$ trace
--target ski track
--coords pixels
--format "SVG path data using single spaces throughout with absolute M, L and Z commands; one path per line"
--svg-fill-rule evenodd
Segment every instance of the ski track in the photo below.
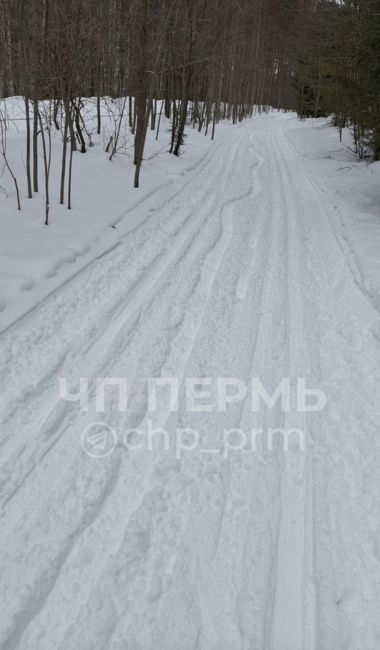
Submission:
M 334 211 L 327 197 L 308 176 L 286 136 L 287 116 L 272 116 L 241 125 L 192 171 L 185 185 L 120 241 L 119 245 L 86 266 L 2 334 L 0 353 L 3 373 L 0 456 L 2 589 L 3 601 L 0 619 L 0 647 L 4 650 L 320 650 L 376 650 L 379 645 L 380 530 L 376 481 L 380 451 L 376 439 L 378 420 L 379 352 L 375 337 L 377 317 L 370 297 L 364 293 L 332 223 Z M 181 393 L 179 413 L 169 413 L 164 405 L 149 415 L 144 379 L 158 377 L 237 377 L 246 382 L 254 375 L 273 391 L 282 377 L 306 377 L 308 386 L 324 389 L 328 402 L 322 413 L 283 413 L 277 408 L 253 414 L 247 399 L 224 413 L 187 413 Z M 193 428 L 202 432 L 202 447 L 178 459 L 173 451 L 130 452 L 120 443 L 107 459 L 89 459 L 80 448 L 80 434 L 86 425 L 104 417 L 95 412 L 92 392 L 88 413 L 58 397 L 58 377 L 66 377 L 72 389 L 82 377 L 108 377 L 128 377 L 131 388 L 128 413 L 118 413 L 115 394 L 109 399 L 104 419 L 117 430 L 146 426 L 150 417 L 155 428 Z M 223 428 L 239 428 L 246 432 L 255 427 L 299 428 L 305 433 L 305 452 L 259 447 L 254 451 L 232 452 L 227 459 L 219 452 Z

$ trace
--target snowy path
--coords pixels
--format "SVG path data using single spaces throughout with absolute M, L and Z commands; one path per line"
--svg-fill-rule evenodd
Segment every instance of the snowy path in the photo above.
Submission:
M 378 437 L 380 369 L 379 318 L 331 227 L 335 206 L 307 175 L 287 135 L 287 119 L 280 115 L 246 123 L 231 131 L 189 176 L 182 191 L 127 235 L 120 246 L 89 265 L 1 335 L 0 354 L 3 376 L 0 450 L 2 602 L 0 617 L 0 648 L 29 650 L 191 650 L 377 650 L 380 642 L 380 504 L 377 478 L 380 455 Z M 285 377 L 306 377 L 308 386 L 323 389 L 328 403 L 321 413 L 282 413 L 279 408 L 252 413 L 250 400 L 241 401 L 226 412 L 186 412 L 181 396 L 179 413 L 170 413 L 165 404 L 152 415 L 147 412 L 146 377 L 235 377 L 245 382 L 257 376 L 270 391 Z M 104 459 L 89 458 L 80 447 L 81 431 L 91 422 L 103 419 L 118 432 L 145 425 L 149 415 L 155 427 L 194 429 L 203 433 L 201 447 L 176 458 L 175 451 L 128 451 L 120 438 L 114 452 Z M 74 390 L 80 377 L 127 377 L 131 388 L 128 413 L 118 412 L 116 392 L 104 415 L 95 414 L 93 393 L 89 412 L 79 412 L 78 404 L 59 399 L 58 377 L 66 377 Z M 263 448 L 216 454 L 225 427 L 250 432 L 251 428 L 294 427 L 305 431 L 305 452 Z

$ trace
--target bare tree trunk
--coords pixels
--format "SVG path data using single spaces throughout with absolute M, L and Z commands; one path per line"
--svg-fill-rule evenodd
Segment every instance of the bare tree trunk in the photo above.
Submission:
M 101 109 L 100 96 L 98 93 L 97 100 L 97 134 L 100 135 L 101 133 Z
M 65 122 L 63 139 L 62 158 L 61 172 L 60 191 L 60 204 L 63 206 L 64 202 L 65 176 L 66 172 L 67 144 L 68 136 L 68 132 L 69 118 L 65 113 Z
M 173 103 L 172 123 L 171 136 L 171 144 L 169 152 L 172 153 L 174 148 L 176 131 L 177 125 L 177 108 L 176 101 L 174 98 Z
M 36 194 L 39 190 L 38 183 L 38 110 L 39 112 L 38 104 L 38 100 L 34 100 L 33 103 L 33 189 Z
M 132 129 L 133 125 L 133 104 L 132 97 L 133 96 L 129 95 L 129 102 L 128 119 L 129 127 L 133 133 Z
M 51 143 L 50 124 L 47 129 L 48 135 L 48 148 L 46 145 L 46 140 L 42 120 L 40 112 L 38 115 L 40 125 L 42 142 L 43 150 L 44 170 L 45 184 L 45 225 L 48 225 L 49 221 L 49 212 L 50 208 L 49 189 L 50 166 L 51 158 Z
M 68 209 L 71 210 L 72 204 L 71 205 L 72 191 L 72 174 L 73 156 L 73 152 L 75 151 L 71 143 L 70 152 L 69 169 L 68 190 Z
M 120 134 L 121 126 L 123 121 L 125 109 L 127 98 L 125 97 L 123 101 L 122 108 L 120 113 L 117 127 L 114 140 L 113 148 L 110 157 L 109 155 L 109 160 L 112 161 L 112 159 L 116 152 L 119 138 Z
M 58 112 L 60 104 L 60 100 L 55 100 L 54 102 L 53 119 L 55 126 L 57 130 L 60 130 L 60 126 L 58 122 Z
M 156 120 L 157 110 L 157 100 L 155 99 L 153 100 L 152 100 L 150 105 L 151 107 L 151 130 L 154 131 L 155 129 Z
M 188 98 L 186 90 L 181 103 L 180 114 L 178 124 L 176 142 L 173 153 L 177 156 L 179 156 L 181 146 L 183 145 L 184 139 L 184 135 L 187 116 Z
M 77 105 L 73 99 L 72 103 L 74 111 L 74 116 L 76 131 L 81 147 L 81 153 L 86 153 L 86 146 L 84 138 L 82 131 L 80 120 L 81 118 L 80 107 L 81 103 L 79 99 Z
M 159 115 L 157 127 L 156 134 L 156 140 L 158 140 L 160 126 L 162 114 L 164 103 L 164 101 L 161 101 L 161 103 Z
M 27 177 L 28 197 L 30 200 L 33 196 L 32 192 L 31 169 L 31 136 L 30 119 L 29 98 L 26 96 L 24 99 L 25 103 L 26 121 L 26 171 Z
M 137 117 L 135 139 L 135 168 L 134 187 L 139 188 L 139 179 L 143 158 L 143 154 L 145 142 L 148 123 L 147 114 L 147 105 L 148 97 L 145 89 L 141 84 L 141 92 L 137 94 L 135 101 Z
M 189 99 L 190 85 L 192 77 L 190 66 L 192 47 L 192 41 L 190 41 L 188 59 L 188 64 L 184 66 L 183 79 L 183 84 L 181 104 L 180 114 L 178 122 L 176 143 L 173 151 L 174 155 L 179 156 L 181 146 L 183 145 L 185 128 L 187 119 L 187 112 Z

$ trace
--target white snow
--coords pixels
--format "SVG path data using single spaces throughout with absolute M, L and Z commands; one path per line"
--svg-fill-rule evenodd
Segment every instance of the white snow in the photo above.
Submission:
M 380 309 L 380 229 L 379 225 L 380 183 L 380 162 L 372 163 L 358 161 L 352 154 L 353 150 L 352 136 L 349 129 L 344 129 L 342 143 L 338 141 L 336 129 L 330 127 L 330 120 L 322 119 L 308 120 L 302 123 L 296 122 L 287 134 L 308 173 L 308 177 L 321 193 L 329 195 L 325 202 L 334 210 L 330 217 L 332 227 L 345 256 L 360 285 Z
M 379 469 L 380 303 L 378 188 L 380 166 L 357 163 L 324 121 L 297 122 L 295 116 L 272 113 L 233 127 L 221 124 L 215 143 L 190 130 L 183 158 L 161 154 L 144 164 L 141 191 L 131 189 L 132 163 L 125 155 L 109 164 L 99 144 L 74 162 L 80 169 L 72 214 L 52 203 L 50 227 L 43 227 L 43 199 L 23 200 L 24 213 L 17 213 L 12 198 L 0 197 L 3 332 L 0 340 L 2 424 L 0 470 L 1 508 L 1 584 L 0 647 L 6 650 L 191 650 L 377 650 L 380 642 L 380 498 Z M 292 377 L 292 405 L 296 377 L 326 394 L 327 404 L 320 412 L 282 411 L 279 404 L 253 413 L 251 399 L 236 401 L 224 412 L 215 408 L 217 378 L 235 378 L 246 384 L 254 376 L 272 392 L 282 378 Z M 239 432 L 231 432 L 229 453 L 222 444 L 225 429 L 249 432 L 253 429 L 296 428 L 304 433 L 305 449 L 266 446 L 260 435 L 256 449 L 239 448 Z M 83 430 L 94 422 L 104 422 L 116 433 L 116 445 L 106 458 L 91 458 L 80 444 Z M 179 378 L 179 411 L 170 411 L 167 399 L 160 398 L 155 412 L 148 412 L 147 378 Z M 94 380 L 102 378 L 128 378 L 128 412 L 118 410 L 118 393 L 108 387 L 104 412 L 95 412 Z M 194 411 L 186 407 L 184 389 L 186 378 L 209 378 L 202 388 L 213 410 Z M 125 432 L 138 427 L 131 441 L 138 443 L 150 427 L 170 432 L 170 449 L 157 443 L 152 450 L 126 448 Z M 59 396 L 58 380 L 66 377 L 70 390 L 77 390 L 80 378 L 89 378 L 89 411 Z M 200 443 L 193 450 L 191 431 L 184 435 L 181 455 L 174 444 L 182 428 L 201 433 Z M 22 139 L 14 134 L 8 144 L 16 162 Z M 161 143 L 149 143 L 151 153 L 163 146 L 169 135 L 163 131 Z
M 61 157 L 61 134 L 52 129 L 52 153 L 50 226 L 44 227 L 44 181 L 42 156 L 39 165 L 39 193 L 31 200 L 27 198 L 25 167 L 25 122 L 22 98 L 11 98 L 0 103 L 0 107 L 7 118 L 7 156 L 20 185 L 22 212 L 17 212 L 14 184 L 0 159 L 0 331 L 9 325 L 48 294 L 100 255 L 119 245 L 127 234 L 163 205 L 183 187 L 185 175 L 209 158 L 217 144 L 196 131 L 190 130 L 184 149 L 186 154 L 179 158 L 168 155 L 169 123 L 162 117 L 158 139 L 149 131 L 144 165 L 141 177 L 141 187 L 137 190 L 133 188 L 133 136 L 129 133 L 126 116 L 119 140 L 120 149 L 111 163 L 104 149 L 114 131 L 113 115 L 117 118 L 124 100 L 109 100 L 102 107 L 102 134 L 96 135 L 95 104 L 90 100 L 86 101 L 85 121 L 92 143 L 86 154 L 74 153 L 73 174 L 72 211 L 59 204 L 59 189 Z M 232 125 L 221 124 L 217 133 L 217 142 Z

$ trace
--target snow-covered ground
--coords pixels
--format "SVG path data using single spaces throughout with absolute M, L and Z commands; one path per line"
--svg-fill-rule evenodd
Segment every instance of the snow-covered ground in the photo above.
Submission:
M 1 271 L 5 271 L 0 354 L 2 372 L 1 503 L 1 583 L 0 646 L 6 650 L 193 650 L 377 650 L 380 643 L 380 498 L 379 469 L 380 297 L 378 192 L 379 165 L 357 164 L 324 121 L 298 123 L 294 116 L 272 113 L 235 126 L 221 125 L 214 143 L 190 131 L 183 158 L 158 155 L 144 165 L 141 191 L 131 189 L 132 164 L 126 155 L 109 164 L 98 145 L 74 164 L 82 167 L 72 215 L 52 204 L 50 228 L 43 228 L 43 202 L 24 200 L 25 213 L 17 213 L 10 198 L 1 197 Z M 223 409 L 215 390 L 219 377 L 239 380 L 229 387 L 229 396 L 256 377 L 271 393 L 282 379 L 291 378 L 292 409 L 284 410 L 280 402 L 254 410 L 252 398 L 242 396 Z M 148 399 L 147 378 L 175 378 L 180 383 L 179 408 L 171 407 L 162 386 L 155 410 Z M 296 378 L 327 396 L 323 410 L 312 412 L 294 408 Z M 114 386 L 106 388 L 106 404 L 95 403 L 95 378 L 128 379 L 128 411 Z M 80 377 L 89 381 L 89 407 L 63 398 L 58 379 L 64 377 L 71 392 L 78 389 Z M 199 404 L 211 408 L 197 409 L 184 399 L 189 378 L 204 378 Z M 279 436 L 269 445 L 268 433 L 276 428 L 301 432 L 287 451 Z M 160 428 L 151 450 L 146 432 Z M 165 131 L 161 143 L 150 142 L 150 152 L 165 144 Z M 103 445 L 85 432 L 98 433 Z
M 380 309 L 380 183 L 380 163 L 359 162 L 352 154 L 353 148 L 352 136 L 348 128 L 343 131 L 342 144 L 337 137 L 337 130 L 330 127 L 330 121 L 325 119 L 307 120 L 302 123 L 295 121 L 287 134 L 302 162 L 310 180 L 319 191 L 328 195 L 325 202 L 333 209 L 330 219 L 333 230 L 356 279 L 376 305 Z
M 52 156 L 50 190 L 50 224 L 47 229 L 44 225 L 45 213 L 43 163 L 42 156 L 39 165 L 39 193 L 30 201 L 27 197 L 25 166 L 25 118 L 22 98 L 13 98 L 2 102 L 0 107 L 7 118 L 7 157 L 20 185 L 22 212 L 16 211 L 16 195 L 13 182 L 0 157 L 0 331 L 13 322 L 43 298 L 97 257 L 118 246 L 127 234 L 149 217 L 152 211 L 157 211 L 184 186 L 186 175 L 202 164 L 213 152 L 209 138 L 190 129 L 184 149 L 187 154 L 179 158 L 167 154 L 170 138 L 168 121 L 162 118 L 157 142 L 154 133 L 149 131 L 140 188 L 133 189 L 133 137 L 129 131 L 126 113 L 119 139 L 119 150 L 111 163 L 104 150 L 115 130 L 115 121 L 123 108 L 123 100 L 109 100 L 102 105 L 102 131 L 100 136 L 96 135 L 95 102 L 87 100 L 84 115 L 87 130 L 91 136 L 91 145 L 86 154 L 74 153 L 73 174 L 72 211 L 59 204 L 59 188 L 62 147 L 62 134 L 52 129 Z M 217 130 L 217 140 L 223 139 L 225 131 L 232 126 L 222 123 Z

